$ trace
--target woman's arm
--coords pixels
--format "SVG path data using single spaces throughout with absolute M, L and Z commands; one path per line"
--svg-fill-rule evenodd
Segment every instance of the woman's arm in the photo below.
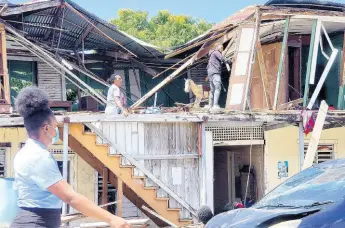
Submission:
M 131 226 L 123 219 L 112 214 L 96 205 L 83 196 L 74 191 L 72 187 L 64 180 L 62 180 L 51 186 L 47 188 L 49 191 L 58 197 L 63 201 L 71 206 L 86 216 L 90 217 L 106 222 L 110 224 L 111 228 L 130 228 Z
M 121 109 L 122 113 L 126 116 L 128 116 L 128 112 L 123 106 L 121 102 L 119 97 L 115 97 L 115 102 L 118 108 L 119 107 Z

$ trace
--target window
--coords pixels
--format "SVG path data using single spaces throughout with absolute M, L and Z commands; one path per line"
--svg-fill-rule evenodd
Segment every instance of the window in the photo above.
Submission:
M 31 86 L 37 84 L 37 78 L 36 73 L 37 63 L 32 61 L 25 61 L 9 60 L 8 63 L 8 70 L 10 78 L 11 96 L 11 100 L 13 104 L 20 90 L 28 86 Z
M 334 155 L 335 153 L 334 149 L 334 145 L 330 144 L 320 144 L 322 145 L 318 145 L 317 152 L 317 154 L 314 161 L 314 164 L 320 164 L 320 163 L 328 161 L 334 159 Z M 304 150 L 304 154 L 305 156 L 308 148 L 308 145 L 306 144 L 305 143 Z
M 5 155 L 6 150 L 4 148 L 0 148 L 0 177 L 5 177 L 6 161 L 6 153 Z

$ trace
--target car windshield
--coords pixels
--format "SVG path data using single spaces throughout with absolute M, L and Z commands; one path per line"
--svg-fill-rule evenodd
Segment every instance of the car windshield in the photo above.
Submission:
M 287 208 L 302 207 L 310 205 L 316 205 L 321 204 L 325 205 L 329 202 L 336 202 L 342 199 L 345 194 L 345 165 L 343 166 L 320 166 L 312 167 L 299 173 L 286 181 L 268 194 L 261 200 L 252 207 L 255 208 L 283 207 Z

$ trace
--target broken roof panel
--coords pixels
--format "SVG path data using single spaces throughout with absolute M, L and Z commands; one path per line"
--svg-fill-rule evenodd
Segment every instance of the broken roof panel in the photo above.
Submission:
M 323 8 L 328 9 L 345 8 L 345 4 L 335 1 L 315 0 L 269 0 L 265 5 L 285 6 L 302 6 L 308 8 Z
M 249 6 L 237 12 L 223 21 L 215 25 L 211 30 L 212 31 L 217 30 L 233 25 L 237 25 L 244 21 L 248 20 L 249 19 L 254 16 L 255 12 L 258 7 L 256 6 Z
M 82 50 L 81 37 L 84 37 L 84 46 L 86 50 L 97 49 L 119 50 L 126 51 L 120 45 L 137 56 L 153 58 L 152 57 L 162 56 L 163 54 L 151 45 L 147 44 L 143 41 L 139 41 L 117 29 L 115 25 L 107 22 L 93 14 L 87 11 L 72 1 L 66 1 L 72 8 L 66 7 L 63 1 L 55 1 L 42 0 L 23 4 L 12 5 L 4 13 L 5 19 L 18 29 L 24 31 L 27 37 L 40 42 L 45 43 L 51 47 L 57 47 L 61 50 L 78 51 Z M 90 23 L 83 19 L 76 12 L 80 13 L 84 17 L 95 25 L 91 27 Z M 17 15 L 22 15 L 23 11 L 24 18 L 20 17 L 19 22 Z M 118 46 L 113 40 L 117 41 Z M 105 36 L 112 37 L 110 39 Z M 26 24 L 21 24 L 23 22 Z

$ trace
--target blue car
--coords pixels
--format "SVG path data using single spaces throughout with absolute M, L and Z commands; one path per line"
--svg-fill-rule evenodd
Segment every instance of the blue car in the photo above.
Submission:
M 295 175 L 273 190 L 251 208 L 247 208 L 234 210 L 220 214 L 214 217 L 207 223 L 206 228 L 228 228 L 232 227 L 247 228 L 255 227 L 284 228 L 345 228 L 345 159 L 339 159 L 326 162 L 313 166 Z

